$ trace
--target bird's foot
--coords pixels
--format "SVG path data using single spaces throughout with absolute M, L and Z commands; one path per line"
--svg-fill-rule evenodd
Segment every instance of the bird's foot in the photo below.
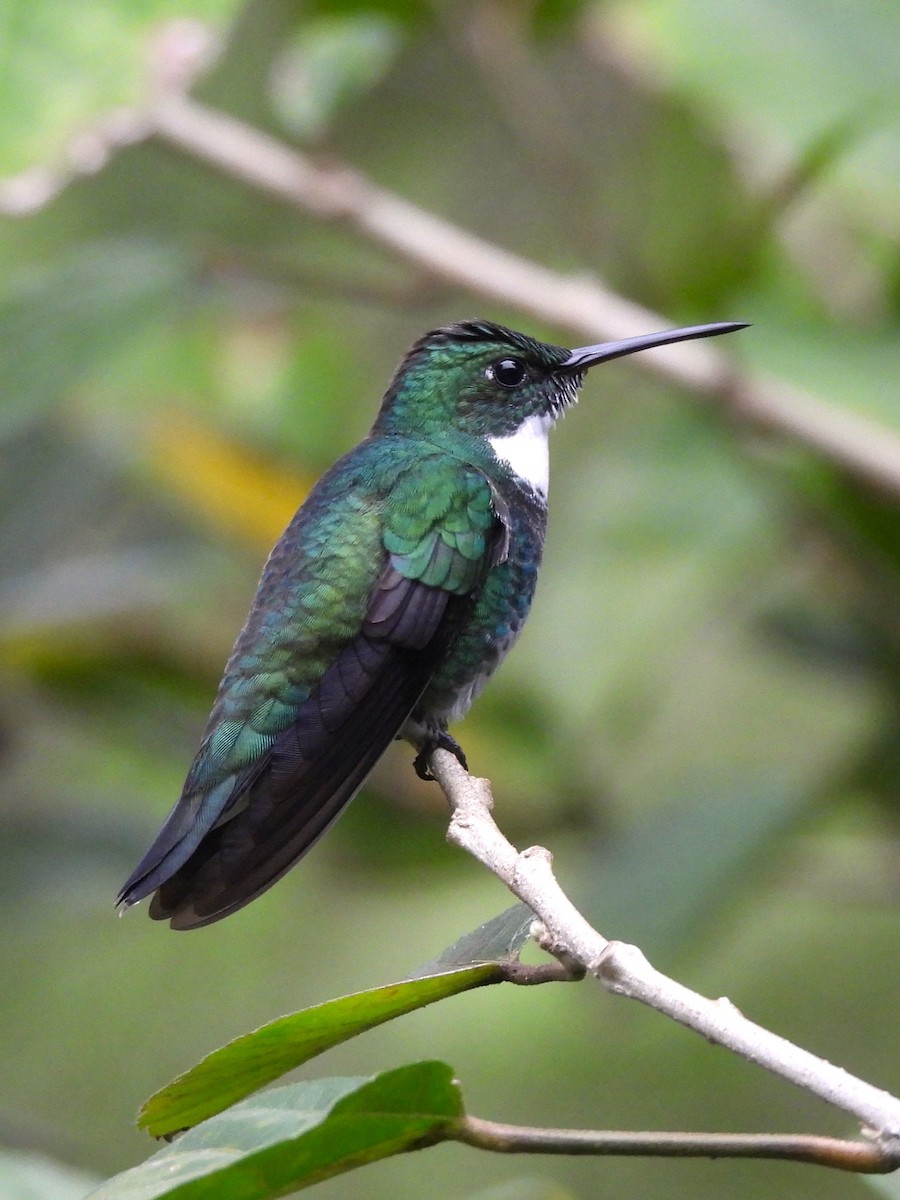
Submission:
M 468 772 L 468 765 L 465 753 L 455 739 L 445 731 L 441 730 L 428 737 L 415 759 L 413 764 L 418 777 L 425 781 L 434 781 L 435 777 L 430 770 L 429 764 L 432 753 L 439 748 L 451 752 L 463 768 Z

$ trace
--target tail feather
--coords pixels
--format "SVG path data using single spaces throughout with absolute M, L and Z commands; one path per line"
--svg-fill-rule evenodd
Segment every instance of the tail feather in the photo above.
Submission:
M 183 797 L 170 813 L 155 840 L 122 888 L 117 898 L 117 905 L 127 909 L 146 897 L 175 872 L 187 861 L 226 808 L 234 790 L 237 777 L 229 776 L 209 793 Z
M 207 792 L 183 796 L 155 842 L 122 890 L 119 901 L 127 906 L 154 891 L 149 916 L 170 921 L 173 929 L 191 929 L 212 923 L 243 907 L 273 884 L 318 840 L 357 792 L 384 751 L 402 729 L 472 605 L 471 596 L 458 596 L 402 576 L 388 565 L 384 571 L 361 633 L 347 644 L 299 708 L 291 725 L 279 733 L 252 765 L 228 775 Z
M 321 687 L 302 708 L 296 722 L 276 738 L 263 768 L 245 793 L 239 812 L 204 834 L 169 878 L 159 881 L 149 914 L 155 919 L 169 919 L 173 929 L 193 929 L 218 920 L 246 905 L 278 880 L 317 841 L 355 795 L 380 757 L 400 730 L 434 669 L 429 654 L 401 649 L 386 642 L 373 642 L 363 636 L 349 646 L 328 675 L 339 679 L 348 659 L 364 660 L 377 684 L 360 697 L 358 689 L 343 721 L 336 727 L 330 687 Z M 324 722 L 319 700 L 328 704 L 328 720 Z

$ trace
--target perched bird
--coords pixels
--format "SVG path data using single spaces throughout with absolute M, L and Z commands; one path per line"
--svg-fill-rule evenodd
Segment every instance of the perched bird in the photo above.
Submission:
M 427 333 L 410 349 L 393 376 L 370 434 L 320 478 L 269 557 L 250 611 L 227 665 L 204 736 L 176 806 L 117 898 L 125 909 L 154 892 L 149 915 L 181 930 L 203 926 L 233 913 L 270 887 L 313 845 L 351 800 L 391 741 L 401 735 L 417 748 L 416 770 L 427 779 L 429 755 L 440 746 L 466 760 L 447 725 L 461 718 L 516 640 L 530 609 L 542 553 L 547 509 L 549 429 L 575 399 L 590 366 L 663 344 L 724 334 L 744 327 L 736 322 L 702 325 L 571 350 L 544 343 L 485 320 L 472 320 Z

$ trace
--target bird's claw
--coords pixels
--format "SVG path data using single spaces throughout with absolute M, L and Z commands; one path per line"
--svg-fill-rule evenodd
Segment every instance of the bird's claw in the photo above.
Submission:
M 429 764 L 432 753 L 437 749 L 444 749 L 453 754 L 464 770 L 468 771 L 468 765 L 465 753 L 457 741 L 445 731 L 440 731 L 435 735 L 430 737 L 424 744 L 414 760 L 414 768 L 419 778 L 425 781 L 434 781 L 435 777 L 430 770 Z

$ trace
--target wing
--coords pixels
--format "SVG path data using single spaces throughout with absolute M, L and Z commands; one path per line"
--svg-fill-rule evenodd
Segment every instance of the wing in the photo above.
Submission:
M 352 798 L 408 716 L 470 613 L 490 566 L 505 552 L 506 530 L 485 477 L 475 469 L 442 456 L 419 457 L 391 471 L 390 489 L 372 489 L 370 475 L 361 470 L 355 484 L 333 469 L 314 490 L 270 558 L 250 614 L 227 667 L 205 737 L 177 805 L 119 897 L 126 906 L 156 891 L 149 914 L 182 930 L 208 924 L 240 908 L 274 883 L 312 846 Z

